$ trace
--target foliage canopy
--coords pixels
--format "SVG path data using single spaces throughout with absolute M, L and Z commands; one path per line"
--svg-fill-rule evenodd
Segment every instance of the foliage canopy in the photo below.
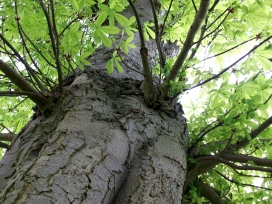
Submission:
M 163 0 L 153 1 L 153 8 L 156 13 L 154 20 L 145 22 L 140 26 L 137 15 L 127 18 L 121 12 L 138 1 L 112 0 L 35 0 L 2 0 L 0 4 L 0 100 L 1 104 L 0 117 L 2 147 L 6 147 L 3 141 L 10 141 L 5 133 L 18 133 L 33 114 L 32 109 L 34 103 L 42 110 L 47 103 L 51 103 L 62 94 L 63 79 L 77 68 L 84 69 L 84 65 L 91 65 L 87 59 L 100 45 L 115 49 L 105 68 L 110 74 L 116 70 L 121 73 L 125 67 L 120 52 L 128 55 L 130 49 L 140 49 L 132 42 L 138 30 L 145 41 L 154 40 L 158 42 L 158 55 L 152 68 L 152 74 L 161 77 L 159 86 L 164 98 L 183 94 L 181 101 L 186 113 L 190 141 L 189 171 L 196 166 L 201 166 L 201 162 L 209 160 L 218 162 L 215 167 L 203 172 L 195 179 L 189 183 L 188 199 L 195 203 L 202 203 L 206 198 L 201 197 L 198 182 L 208 183 L 220 197 L 230 203 L 268 203 L 271 198 L 272 148 L 272 129 L 271 125 L 272 95 L 271 61 L 272 57 L 272 0 L 211 0 L 190 0 L 183 1 Z M 179 51 L 170 55 L 160 52 L 162 44 L 179 47 Z M 197 90 L 197 98 L 189 99 L 194 91 Z M 117 34 L 122 34 L 118 41 L 113 37 Z M 148 85 L 147 97 L 153 91 Z M 145 81 L 150 84 L 150 78 L 146 74 Z M 58 83 L 58 93 L 54 90 Z M 197 149 L 197 154 L 192 152 Z

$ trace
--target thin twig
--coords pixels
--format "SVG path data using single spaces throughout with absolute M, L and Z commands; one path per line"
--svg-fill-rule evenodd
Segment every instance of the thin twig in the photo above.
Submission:
M 37 84 L 40 84 L 41 87 L 43 87 L 42 90 L 46 90 L 45 89 L 40 82 L 36 75 L 33 71 L 31 67 L 29 65 L 26 60 L 23 59 L 23 58 L 18 52 L 9 42 L 1 33 L 0 36 L 0 37 L 3 41 L 15 54 L 19 59 L 21 62 L 22 63 L 23 63 L 27 70 L 34 79 Z
M 58 75 L 58 80 L 59 84 L 58 89 L 59 89 L 59 93 L 62 93 L 63 91 L 63 82 L 62 75 L 61 64 L 59 58 L 59 41 L 57 32 L 56 28 L 54 28 L 51 22 L 50 17 L 46 8 L 44 4 L 43 0 L 40 0 L 40 5 L 43 11 L 46 18 L 47 23 L 49 32 L 49 35 L 51 40 L 52 48 L 54 53 L 55 59 Z M 52 0 L 50 0 L 51 4 L 51 9 L 53 9 L 52 14 L 52 16 L 54 16 L 54 9 L 52 4 Z M 53 18 L 53 22 L 55 22 L 55 19 Z M 54 34 L 55 34 L 55 38 L 54 39 Z M 55 43 L 55 39 L 56 37 L 56 41 Z M 53 33 L 54 31 L 55 33 Z
M 122 57 L 121 54 L 118 54 L 122 61 L 123 64 L 124 62 L 124 64 L 127 68 L 140 74 L 144 76 L 145 75 L 141 72 L 129 66 Z
M 222 52 L 212 56 L 208 57 L 202 60 L 204 61 L 208 59 L 216 57 L 226 53 L 242 45 L 255 39 L 257 38 L 254 38 L 256 37 L 252 38 L 237 45 Z
M 36 51 L 37 52 L 38 52 L 41 57 L 46 61 L 46 63 L 52 67 L 56 68 L 57 67 L 50 62 L 49 61 L 43 54 L 36 46 L 32 41 L 26 34 L 22 28 L 21 29 L 21 25 L 20 27 L 22 32 L 26 38 L 34 48 Z
M 203 40 L 215 32 L 216 32 L 226 19 L 230 13 L 228 13 L 216 28 L 212 31 L 206 35 L 200 40 L 196 42 L 194 42 L 194 44 L 198 43 L 198 42 Z
M 167 19 L 170 12 L 170 10 L 172 6 L 173 0 L 171 0 L 170 4 L 165 17 L 164 20 L 163 24 L 162 25 L 160 36 L 162 35 L 166 22 Z
M 194 0 L 191 0 L 194 8 L 197 14 L 198 11 L 195 4 Z
M 244 55 L 233 63 L 227 67 L 217 74 L 210 78 L 194 86 L 187 90 L 190 90 L 202 85 L 203 85 L 214 79 L 218 78 L 219 77 L 224 73 L 229 70 L 229 69 L 235 65 L 250 54 L 263 44 L 271 39 L 272 39 L 272 35 L 270 36 L 263 41 L 258 45 L 255 46 Z
M 161 40 L 160 36 L 161 37 L 159 33 L 159 28 L 158 21 L 153 0 L 150 0 L 150 2 L 152 9 L 153 16 L 154 20 L 155 30 L 155 39 L 157 47 L 158 53 L 159 53 L 160 67 L 160 79 L 159 84 L 161 83 L 162 73 L 162 71 L 165 65 L 165 61 L 162 50 L 161 44 Z
M 264 187 L 252 185 L 253 184 L 246 184 L 232 180 L 233 179 L 230 179 L 218 171 L 216 170 L 215 169 L 216 173 L 217 173 L 225 179 L 231 182 L 232 183 L 234 183 L 238 185 L 244 186 L 248 186 L 261 189 L 272 191 L 272 189 Z
M 69 28 L 70 24 L 71 25 L 79 19 L 79 17 L 76 17 L 76 18 L 69 22 L 65 27 L 60 33 L 58 36 L 60 37 L 64 34 L 65 30 Z

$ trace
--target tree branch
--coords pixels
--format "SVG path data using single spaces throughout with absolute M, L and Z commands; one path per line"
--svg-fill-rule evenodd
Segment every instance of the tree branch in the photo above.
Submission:
M 272 189 L 259 186 L 252 185 L 250 184 L 246 184 L 235 181 L 231 179 L 230 179 L 218 171 L 216 170 L 215 169 L 216 173 L 217 173 L 225 179 L 233 183 L 243 186 L 248 186 L 256 188 L 263 189 L 267 190 L 272 191 Z
M 218 78 L 219 77 L 224 73 L 243 59 L 254 51 L 263 44 L 271 39 L 272 39 L 272 35 L 270 36 L 263 41 L 258 45 L 255 46 L 249 51 L 244 55 L 229 66 L 228 67 L 224 69 L 220 72 L 212 77 L 194 86 L 187 90 L 190 90 L 202 85 L 203 85 L 214 79 Z
M 203 38 L 193 44 L 199 43 L 198 42 L 203 40 L 218 30 L 222 24 L 226 19 L 228 17 L 229 13 L 228 13 L 216 28 L 212 31 L 203 37 Z M 206 28 L 206 30 L 218 19 L 218 17 L 211 25 Z M 227 10 L 223 13 L 224 14 Z
M 171 80 L 175 80 L 175 79 L 178 74 L 178 73 L 182 67 L 187 56 L 189 51 L 191 48 L 192 47 L 194 38 L 199 29 L 207 14 L 210 1 L 208 0 L 201 0 L 200 6 L 198 11 L 192 24 L 190 29 L 188 33 L 182 49 L 178 57 L 165 81 L 163 89 L 163 95 L 164 97 L 167 93 L 170 87 L 168 85 Z
M 239 166 L 226 160 L 222 158 L 220 158 L 216 155 L 212 156 L 208 156 L 199 158 L 196 159 L 197 162 L 210 161 L 217 161 L 218 163 L 222 163 L 234 169 L 241 170 L 254 170 L 259 171 L 272 173 L 272 168 L 270 168 L 256 167 L 247 165 Z
M 30 95 L 29 94 L 29 98 L 38 106 L 40 110 L 44 110 L 43 109 L 45 105 L 43 102 L 47 100 L 29 84 L 25 79 L 14 70 L 1 60 L 0 61 L 0 69 L 13 83 L 19 87 L 22 91 L 29 92 L 35 95 L 36 96 Z
M 252 38 L 237 45 L 222 52 L 214 55 L 206 58 L 202 60 L 204 61 L 208 59 L 216 57 L 228 52 L 242 45 L 255 39 L 257 38 L 254 38 L 256 37 Z
M 203 130 L 202 129 L 198 135 L 197 134 L 198 139 L 188 148 L 188 153 L 190 153 L 190 152 L 203 138 L 206 134 L 215 129 L 218 127 L 222 126 L 223 122 L 219 122 L 219 123 L 205 131 Z
M 214 3 L 209 10 L 209 12 L 212 12 L 216 6 L 219 2 L 221 0 L 215 0 Z
M 144 74 L 144 81 L 142 85 L 142 88 L 146 98 L 148 105 L 151 105 L 153 103 L 154 99 L 154 93 L 153 82 L 151 72 L 151 70 L 149 66 L 148 57 L 148 51 L 145 45 L 145 42 L 142 28 L 139 15 L 132 1 L 133 0 L 128 0 L 129 2 L 129 4 L 133 11 L 135 15 L 136 20 L 139 32 L 140 39 L 141 45 L 140 51 L 142 62 Z
M 44 4 L 43 0 L 40 0 L 40 5 L 45 15 L 48 27 L 50 37 L 53 51 L 54 53 L 56 65 L 57 70 L 58 74 L 58 78 L 59 86 L 58 84 L 59 93 L 61 94 L 63 91 L 63 83 L 62 74 L 61 65 L 59 57 L 59 40 L 57 32 L 56 27 L 51 24 L 51 21 L 48 13 Z M 55 22 L 54 15 L 54 9 L 52 3 L 52 1 L 50 0 L 51 7 L 53 19 L 53 23 Z M 56 42 L 55 41 L 54 35 L 53 32 L 55 32 Z
M 219 119 L 216 120 L 209 124 L 201 130 L 197 136 L 198 139 L 188 148 L 188 152 L 189 154 L 191 150 L 195 148 L 195 147 L 203 138 L 206 134 L 215 129 L 218 127 L 222 126 L 223 124 L 223 122 L 219 122 Z M 225 113 L 224 112 L 224 116 L 225 116 L 235 107 L 233 106 L 232 108 Z M 217 122 L 219 123 L 214 126 L 210 128 L 209 127 L 213 125 L 215 123 Z
M 252 161 L 253 161 L 255 165 L 260 166 L 268 167 L 272 167 L 272 159 L 268 159 L 255 157 L 241 154 L 236 154 L 224 152 L 220 156 L 224 159 L 234 162 L 246 163 Z
M 170 4 L 165 17 L 164 20 L 164 22 L 163 22 L 161 30 L 160 35 L 161 36 L 164 30 L 165 24 L 167 19 L 170 12 L 171 6 L 172 8 L 173 0 L 171 0 L 170 3 Z
M 21 62 L 25 65 L 27 70 L 33 78 L 37 84 L 42 94 L 45 94 L 46 92 L 45 88 L 42 84 L 40 80 L 39 80 L 37 76 L 34 72 L 30 66 L 27 62 L 26 60 L 25 62 Z M 20 25 L 19 21 L 17 21 L 17 25 L 19 34 L 21 38 L 23 45 L 24 46 L 25 46 L 27 53 L 28 54 L 30 59 L 36 67 L 37 67 L 34 60 L 33 59 L 30 52 L 29 51 L 28 47 L 26 45 L 25 39 L 24 39 L 21 31 L 22 29 Z M 18 17 L 18 15 L 17 0 L 16 2 L 15 0 L 15 12 Z M 20 53 L 16 54 L 19 58 L 18 54 Z
M 272 116 L 270 116 L 267 120 L 262 123 L 258 128 L 250 132 L 250 136 L 251 140 L 255 138 L 263 131 L 272 124 Z M 238 150 L 242 148 L 248 144 L 251 141 L 246 138 L 240 142 L 237 142 L 237 144 L 231 145 L 229 149 L 235 148 L 233 149 Z
M 260 178 L 263 179 L 271 179 L 271 175 L 270 177 L 271 174 L 268 175 L 270 176 L 260 176 L 248 174 L 244 174 L 239 172 L 239 171 L 234 169 L 234 172 L 241 176 L 246 177 Z
M 14 139 L 13 138 L 17 136 L 17 134 L 9 133 L 0 133 L 0 140 L 2 141 L 6 141 L 10 142 Z
M 8 149 L 9 147 L 10 146 L 4 143 L 0 142 L 0 148 L 3 148 Z
M 60 37 L 64 34 L 65 30 L 69 28 L 70 24 L 71 25 L 79 19 L 78 15 L 77 17 L 68 23 L 65 27 L 60 33 L 58 36 Z
M 201 196 L 202 196 L 206 198 L 213 204 L 224 204 L 224 202 L 212 187 L 203 182 L 199 180 L 198 183 L 198 185 L 201 189 Z
M 35 97 L 44 101 L 45 102 L 51 102 L 45 98 L 40 94 L 38 92 L 34 93 L 35 92 L 19 91 L 0 91 L 0 96 L 9 96 L 14 97 L 24 95 L 28 96 L 29 98 L 31 97 Z
M 157 47 L 157 49 L 159 54 L 160 64 L 160 79 L 159 84 L 161 83 L 162 75 L 161 77 L 162 71 L 165 65 L 165 61 L 162 50 L 161 44 L 161 40 L 159 32 L 159 28 L 158 21 L 156 13 L 155 6 L 153 2 L 153 0 L 150 0 L 150 2 L 152 9 L 153 16 L 154 20 L 155 30 L 155 39 Z
M 34 79 L 37 84 L 38 84 L 41 89 L 41 91 L 45 90 L 41 83 L 32 69 L 27 62 L 28 61 L 25 61 L 17 51 L 8 41 L 1 33 L 0 36 L 0 37 L 3 41 L 14 53 L 19 59 L 21 62 L 26 68 L 26 69 Z
M 57 67 L 50 62 L 49 61 L 43 54 L 36 46 L 26 34 L 22 28 L 21 27 L 20 25 L 21 30 L 25 37 L 30 43 L 39 54 L 46 62 L 46 63 L 52 67 L 56 68 Z
M 198 12 L 197 8 L 194 1 L 195 0 L 191 0 L 194 8 L 196 12 Z

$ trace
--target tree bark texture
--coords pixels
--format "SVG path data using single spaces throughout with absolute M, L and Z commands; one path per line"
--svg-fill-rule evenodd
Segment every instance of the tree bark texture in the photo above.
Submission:
M 179 113 L 173 118 L 162 111 L 148 108 L 144 101 L 144 97 L 140 88 L 142 75 L 124 66 L 124 73 L 120 74 L 116 72 L 109 76 L 105 67 L 112 54 L 114 49 L 101 46 L 89 59 L 91 63 L 81 75 L 77 76 L 71 85 L 64 87 L 64 93 L 56 103 L 53 109 L 33 118 L 14 140 L 0 163 L 0 204 L 38 204 L 45 204 L 52 203 L 56 204 L 71 203 L 99 204 L 148 203 L 181 203 L 184 184 L 187 172 L 187 149 L 188 141 L 186 129 L 186 119 Z M 141 72 L 141 56 L 138 47 L 123 58 L 128 65 Z M 151 14 L 146 0 L 139 0 L 136 5 L 143 21 L 150 18 Z M 156 53 L 156 43 L 151 41 L 146 44 L 149 51 L 151 66 Z M 136 33 L 133 43 L 139 46 L 141 41 Z M 126 16 L 133 15 L 128 8 Z
M 139 81 L 128 79 L 116 79 L 103 74 L 99 71 L 86 70 L 83 74 L 77 77 L 71 86 L 65 88 L 65 94 L 59 101 L 53 112 L 45 116 L 39 116 L 29 123 L 26 127 L 13 142 L 10 148 L 2 159 L 0 167 L 0 203 L 5 204 L 18 203 L 96 203 L 180 203 L 182 198 L 183 185 L 186 178 L 187 158 L 186 154 L 187 144 L 187 137 L 184 133 L 185 121 L 182 115 L 177 118 L 172 118 L 163 112 L 152 110 L 146 106 L 139 88 Z

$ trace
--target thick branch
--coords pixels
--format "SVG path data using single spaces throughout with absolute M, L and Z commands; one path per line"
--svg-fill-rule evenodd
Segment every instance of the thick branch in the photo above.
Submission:
M 0 148 L 3 148 L 8 149 L 9 147 L 10 146 L 4 143 L 0 142 Z
M 259 166 L 272 167 L 272 160 L 270 159 L 260 158 L 246 155 L 240 154 L 224 153 L 222 153 L 221 156 L 222 158 L 233 162 L 237 162 L 246 163 L 252 161 L 253 161 L 255 165 Z
M 196 159 L 197 162 L 212 161 L 217 161 L 218 163 L 222 163 L 234 169 L 241 170 L 254 170 L 259 171 L 272 173 L 272 168 L 267 168 L 251 166 L 247 165 L 239 166 L 222 158 L 218 158 L 218 156 L 216 155 L 214 156 L 209 156 Z
M 3 41 L 13 52 L 19 59 L 22 64 L 24 64 L 25 67 L 30 74 L 41 89 L 41 91 L 44 91 L 45 89 L 41 83 L 32 69 L 29 65 L 18 52 L 8 41 L 5 37 L 0 34 L 0 37 Z
M 17 134 L 9 133 L 0 133 L 0 140 L 2 141 L 6 141 L 11 142 L 16 135 Z
M 250 137 L 252 139 L 256 138 L 259 134 L 272 124 L 272 116 L 270 116 L 267 120 L 262 123 L 258 128 L 252 131 L 251 130 Z M 246 138 L 245 139 L 230 147 L 230 149 L 233 148 L 237 150 L 238 150 L 242 148 L 248 144 L 251 141 Z
M 128 0 L 131 7 L 135 15 L 136 20 L 139 32 L 140 39 L 141 45 L 140 51 L 142 62 L 144 74 L 144 82 L 142 88 L 146 98 L 147 102 L 148 103 L 152 103 L 154 99 L 154 93 L 152 76 L 150 66 L 149 68 L 148 55 L 148 51 L 145 45 L 145 42 L 142 27 L 138 13 L 132 1 L 133 0 Z
M 28 92 L 35 94 L 35 96 L 30 96 L 29 94 L 29 98 L 34 102 L 35 102 L 40 109 L 43 110 L 44 105 L 43 101 L 46 100 L 43 96 L 32 87 L 25 79 L 14 70 L 1 60 L 0 61 L 0 70 L 16 85 L 23 91 Z
M 22 91 L 0 91 L 0 96 L 9 96 L 13 97 L 25 95 L 29 97 L 29 98 L 32 97 L 36 97 L 36 98 L 48 103 L 50 103 L 50 101 L 43 97 L 43 96 L 36 92 L 37 93 L 32 92 Z
M 200 6 L 198 11 L 196 15 L 193 23 L 188 33 L 182 49 L 179 55 L 170 72 L 166 79 L 166 81 L 164 84 L 164 91 L 163 96 L 164 94 L 165 96 L 169 89 L 169 86 L 166 85 L 172 80 L 175 80 L 176 76 L 177 78 L 178 73 L 182 67 L 190 49 L 192 48 L 194 38 L 199 29 L 207 14 L 210 1 L 208 0 L 201 0 Z
M 194 168 L 190 169 L 189 169 L 187 178 L 186 182 L 186 186 L 187 185 L 196 179 L 197 176 L 207 172 L 208 171 L 212 169 L 218 164 L 221 163 L 217 160 L 206 160 L 200 163 L 200 164 L 195 166 Z
M 215 191 L 212 187 L 201 181 L 200 182 L 199 180 L 198 185 L 201 189 L 201 196 L 202 196 L 206 198 L 213 204 L 224 204 L 224 202 Z

